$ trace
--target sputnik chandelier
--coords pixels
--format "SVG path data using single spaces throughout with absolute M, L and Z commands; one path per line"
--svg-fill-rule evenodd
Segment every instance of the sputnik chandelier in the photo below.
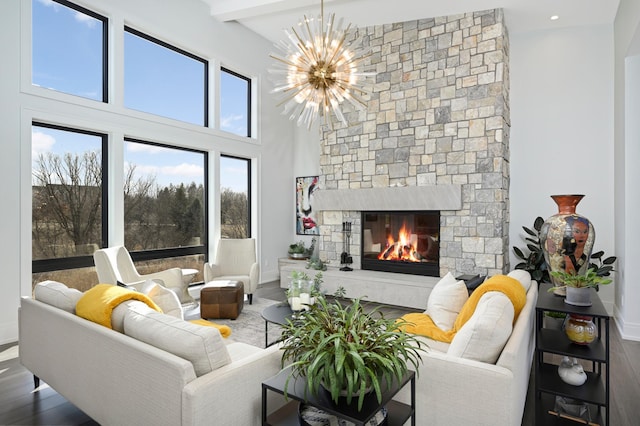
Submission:
M 329 123 L 328 117 L 332 111 L 344 125 L 349 125 L 339 105 L 346 99 L 358 109 L 363 109 L 367 106 L 361 95 L 368 93 L 364 86 L 368 77 L 376 74 L 371 72 L 362 72 L 358 67 L 366 57 L 361 46 L 361 40 L 358 39 L 349 45 L 346 40 L 351 24 L 343 30 L 341 18 L 335 26 L 335 14 L 330 14 L 326 28 L 324 20 L 324 1 L 321 0 L 321 15 L 316 19 L 309 19 L 305 16 L 298 24 L 298 31 L 292 26 L 291 31 L 285 30 L 288 40 L 282 40 L 275 45 L 285 55 L 281 56 L 273 54 L 269 55 L 276 61 L 274 68 L 269 70 L 275 77 L 276 86 L 273 92 L 281 95 L 282 99 L 278 106 L 284 105 L 284 113 L 289 114 L 290 120 L 297 119 L 298 126 L 304 122 L 309 129 L 317 116 L 323 116 L 325 124 Z

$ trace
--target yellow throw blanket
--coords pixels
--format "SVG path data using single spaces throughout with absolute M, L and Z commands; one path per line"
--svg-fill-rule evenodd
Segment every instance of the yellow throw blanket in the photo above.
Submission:
M 112 329 L 111 318 L 113 309 L 123 302 L 130 300 L 138 300 L 145 303 L 151 308 L 159 312 L 163 311 L 147 296 L 141 293 L 118 286 L 109 284 L 98 284 L 84 293 L 84 294 L 78 301 L 76 305 L 76 314 L 81 317 L 109 328 Z
M 481 297 L 488 292 L 495 291 L 501 292 L 509 298 L 514 307 L 514 323 L 526 302 L 526 293 L 523 287 L 518 280 L 504 275 L 497 275 L 490 278 L 474 290 L 467 301 L 463 306 L 455 321 L 453 329 L 449 330 L 442 330 L 436 325 L 428 314 L 422 313 L 412 313 L 402 316 L 401 320 L 407 322 L 401 326 L 404 331 L 425 336 L 435 340 L 450 343 L 453 339 L 455 335 L 472 316 Z
M 188 321 L 196 325 L 207 326 L 216 328 L 220 331 L 221 337 L 226 338 L 230 336 L 232 331 L 230 327 L 226 325 L 222 325 L 214 323 L 204 319 L 195 319 L 197 320 L 192 320 Z

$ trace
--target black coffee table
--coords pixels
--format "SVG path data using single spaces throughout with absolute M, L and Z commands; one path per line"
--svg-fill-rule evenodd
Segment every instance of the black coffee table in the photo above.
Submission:
M 265 321 L 265 347 L 268 347 L 278 342 L 277 341 L 268 344 L 268 324 L 272 323 L 280 325 L 285 325 L 287 321 L 292 319 L 293 313 L 288 303 L 284 302 L 273 305 L 266 308 L 262 311 L 262 316 Z

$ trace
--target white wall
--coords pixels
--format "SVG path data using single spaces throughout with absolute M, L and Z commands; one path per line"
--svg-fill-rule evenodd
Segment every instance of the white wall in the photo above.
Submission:
M 637 166 L 637 160 L 640 156 L 640 122 L 637 118 L 640 114 L 640 3 L 635 0 L 621 0 L 615 23 L 615 110 L 616 116 L 615 129 L 616 229 L 616 249 L 620 256 L 618 268 L 621 285 L 617 286 L 616 299 L 616 323 L 623 337 L 640 341 L 640 311 L 636 308 L 640 298 L 640 288 L 637 284 L 640 279 L 640 272 L 633 261 L 640 257 L 640 248 L 636 242 L 640 237 L 640 229 L 637 225 L 637 213 L 640 208 L 640 194 L 636 185 L 640 182 L 640 170 Z
M 596 230 L 595 250 L 604 250 L 607 255 L 615 255 L 614 214 L 614 113 L 613 25 L 594 27 L 583 27 L 514 35 L 510 38 L 511 66 L 511 132 L 510 245 L 524 247 L 522 225 L 531 227 L 536 216 L 546 218 L 558 212 L 550 194 L 586 194 L 576 211 L 591 220 Z M 609 312 L 613 312 L 615 284 L 601 288 L 600 296 Z M 511 252 L 512 267 L 517 261 Z
M 0 158 L 0 171 L 3 184 L 2 197 L 3 207 L 0 211 L 0 234 L 3 238 L 0 254 L 3 279 L 0 285 L 0 344 L 17 340 L 17 311 L 20 296 L 31 293 L 31 192 L 30 125 L 32 119 L 85 127 L 108 133 L 114 151 L 122 150 L 122 136 L 131 136 L 159 142 L 172 143 L 208 151 L 214 160 L 221 154 L 231 154 L 256 159 L 254 180 L 256 184 L 254 210 L 258 218 L 254 232 L 258 239 L 263 282 L 275 279 L 277 275 L 277 258 L 285 255 L 294 218 L 292 184 L 294 126 L 280 112 L 270 91 L 272 86 L 266 78 L 272 44 L 235 23 L 222 24 L 210 17 L 207 5 L 199 0 L 186 0 L 169 2 L 114 0 L 107 2 L 96 0 L 82 0 L 77 3 L 108 16 L 116 29 L 128 25 L 208 59 L 212 78 L 219 63 L 254 78 L 258 85 L 257 138 L 251 142 L 217 131 L 126 110 L 122 105 L 122 92 L 115 92 L 113 104 L 101 105 L 33 88 L 30 83 L 30 0 L 3 0 L 0 18 L 0 54 L 2 58 L 0 86 L 0 98 L 2 154 Z M 121 87 L 123 78 L 122 64 L 115 61 L 111 64 L 111 81 L 115 87 Z M 123 46 L 121 32 L 114 31 L 109 44 L 114 47 Z M 217 182 L 216 170 L 212 167 L 210 183 Z M 114 239 L 122 239 L 122 230 L 115 228 Z M 116 199 L 119 191 L 113 191 Z

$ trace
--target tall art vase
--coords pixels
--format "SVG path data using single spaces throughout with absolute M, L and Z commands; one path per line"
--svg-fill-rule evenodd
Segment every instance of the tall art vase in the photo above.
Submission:
M 550 272 L 559 271 L 564 271 L 578 275 L 584 275 L 589 267 L 589 261 L 595 239 L 595 231 L 591 222 L 585 217 L 576 213 L 576 207 L 585 195 L 554 195 L 550 197 L 557 203 L 558 213 L 548 218 L 544 223 L 540 231 L 543 253 Z M 550 277 L 554 285 L 563 285 L 552 276 Z

